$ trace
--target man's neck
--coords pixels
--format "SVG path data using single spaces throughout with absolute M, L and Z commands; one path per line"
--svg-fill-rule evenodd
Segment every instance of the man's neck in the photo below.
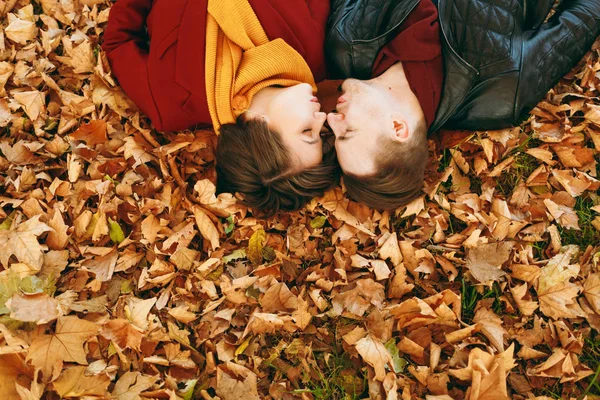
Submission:
M 381 75 L 371 80 L 373 84 L 377 85 L 381 89 L 388 93 L 395 98 L 399 98 L 406 94 L 406 89 L 410 89 L 403 67 L 401 62 L 397 62 L 389 68 Z

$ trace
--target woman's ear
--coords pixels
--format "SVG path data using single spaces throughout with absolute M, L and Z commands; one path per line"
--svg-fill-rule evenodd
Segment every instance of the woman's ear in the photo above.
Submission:
M 410 127 L 405 119 L 394 119 L 393 122 L 394 127 L 393 130 L 393 135 L 392 139 L 399 142 L 405 142 L 410 136 Z

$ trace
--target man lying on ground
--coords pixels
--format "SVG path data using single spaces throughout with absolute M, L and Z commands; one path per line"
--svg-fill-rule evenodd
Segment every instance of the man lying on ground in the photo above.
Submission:
M 326 44 L 329 70 L 341 78 L 355 78 L 344 81 L 336 112 L 328 114 L 328 121 L 336 137 L 335 145 L 349 197 L 377 209 L 393 209 L 407 204 L 422 193 L 424 172 L 428 157 L 427 136 L 441 128 L 476 130 L 493 130 L 519 124 L 552 87 L 585 55 L 600 33 L 600 0 L 563 0 L 552 17 L 544 23 L 554 0 L 404 0 L 391 4 L 386 0 L 337 0 L 332 2 L 333 9 Z

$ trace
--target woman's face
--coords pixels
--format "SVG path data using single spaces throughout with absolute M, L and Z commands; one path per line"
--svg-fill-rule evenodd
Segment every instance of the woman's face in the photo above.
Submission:
M 292 169 L 301 170 L 321 164 L 323 155 L 321 134 L 320 134 L 327 117 L 326 113 L 320 111 L 321 105 L 313 94 L 311 85 L 304 83 L 285 88 L 267 88 L 256 94 L 255 99 L 258 100 L 256 109 L 266 117 L 270 129 L 279 133 L 292 158 Z M 250 106 L 251 112 L 254 107 Z

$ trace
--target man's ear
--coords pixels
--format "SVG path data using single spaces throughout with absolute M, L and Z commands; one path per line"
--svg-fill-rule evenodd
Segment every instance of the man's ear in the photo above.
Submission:
M 404 119 L 394 119 L 393 122 L 394 127 L 393 130 L 393 134 L 392 139 L 399 142 L 404 142 L 408 140 L 411 134 L 411 130 L 406 120 Z

